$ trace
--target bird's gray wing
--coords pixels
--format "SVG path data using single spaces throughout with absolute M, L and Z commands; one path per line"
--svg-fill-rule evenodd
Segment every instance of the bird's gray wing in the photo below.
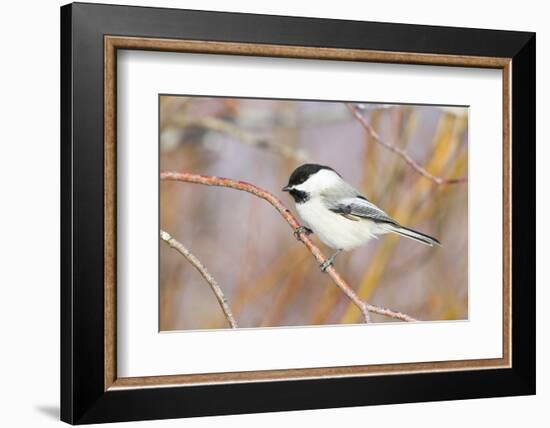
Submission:
M 344 198 L 336 200 L 327 199 L 327 208 L 332 211 L 345 217 L 350 220 L 358 221 L 362 219 L 368 219 L 376 222 L 383 223 L 397 224 L 397 222 L 390 217 L 382 210 L 362 196 L 361 195 L 350 198 Z

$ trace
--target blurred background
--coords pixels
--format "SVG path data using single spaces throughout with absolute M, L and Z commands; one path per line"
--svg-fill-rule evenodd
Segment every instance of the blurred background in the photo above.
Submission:
M 438 238 L 443 247 L 431 248 L 399 236 L 387 235 L 371 241 L 365 246 L 338 256 L 334 266 L 362 298 L 370 303 L 406 313 L 421 320 L 447 320 L 468 319 L 468 183 L 436 184 L 418 173 L 400 157 L 375 141 L 344 103 L 332 102 L 169 96 L 160 96 L 160 170 L 215 175 L 249 182 L 271 192 L 296 214 L 292 198 L 280 190 L 287 182 L 291 171 L 304 162 L 330 165 L 368 198 L 402 224 Z M 221 287 L 240 327 L 302 326 L 362 322 L 361 313 L 320 269 L 315 259 L 294 237 L 289 226 L 267 202 L 248 193 L 226 188 L 162 181 L 160 185 L 160 226 L 191 251 L 206 267 Z M 468 160 L 468 109 L 455 107 L 353 103 L 354 107 L 384 142 L 402 148 L 420 165 L 433 175 L 444 178 L 466 177 Z M 227 322 L 208 284 L 188 261 L 160 240 L 160 331 L 228 328 Z M 371 314 L 373 322 L 400 322 L 390 318 Z M 333 252 L 312 236 L 326 256 Z

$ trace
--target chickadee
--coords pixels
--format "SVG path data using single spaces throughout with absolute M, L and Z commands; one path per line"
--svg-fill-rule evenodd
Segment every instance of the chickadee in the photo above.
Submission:
M 324 272 L 332 263 L 339 252 L 353 249 L 380 235 L 392 232 L 430 246 L 441 245 L 437 239 L 400 225 L 383 211 L 364 197 L 353 187 L 341 178 L 339 173 L 327 166 L 315 164 L 304 164 L 295 169 L 291 175 L 288 184 L 281 190 L 289 193 L 294 199 L 297 211 L 308 227 L 301 226 L 295 231 L 296 237 L 300 232 L 315 233 L 323 243 L 337 251 L 320 266 Z

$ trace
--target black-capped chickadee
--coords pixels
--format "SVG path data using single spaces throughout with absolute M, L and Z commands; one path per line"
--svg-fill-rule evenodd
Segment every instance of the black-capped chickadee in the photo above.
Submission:
M 295 231 L 296 236 L 300 232 L 315 233 L 323 243 L 337 251 L 320 266 L 324 272 L 332 264 L 338 252 L 354 249 L 364 244 L 371 239 L 390 232 L 398 234 L 430 246 L 441 244 L 438 240 L 425 234 L 402 226 L 362 195 L 352 186 L 342 179 L 339 173 L 327 166 L 315 164 L 304 164 L 295 169 L 291 175 L 288 184 L 281 190 L 289 193 L 293 197 L 298 213 L 308 227 L 302 226 Z

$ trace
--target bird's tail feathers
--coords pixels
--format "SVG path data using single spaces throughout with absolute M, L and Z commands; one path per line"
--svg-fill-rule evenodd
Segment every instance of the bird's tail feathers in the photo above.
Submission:
M 426 245 L 432 246 L 436 245 L 441 246 L 441 243 L 436 239 L 430 236 L 412 229 L 397 225 L 387 224 L 386 227 L 391 232 L 398 234 L 417 241 Z

